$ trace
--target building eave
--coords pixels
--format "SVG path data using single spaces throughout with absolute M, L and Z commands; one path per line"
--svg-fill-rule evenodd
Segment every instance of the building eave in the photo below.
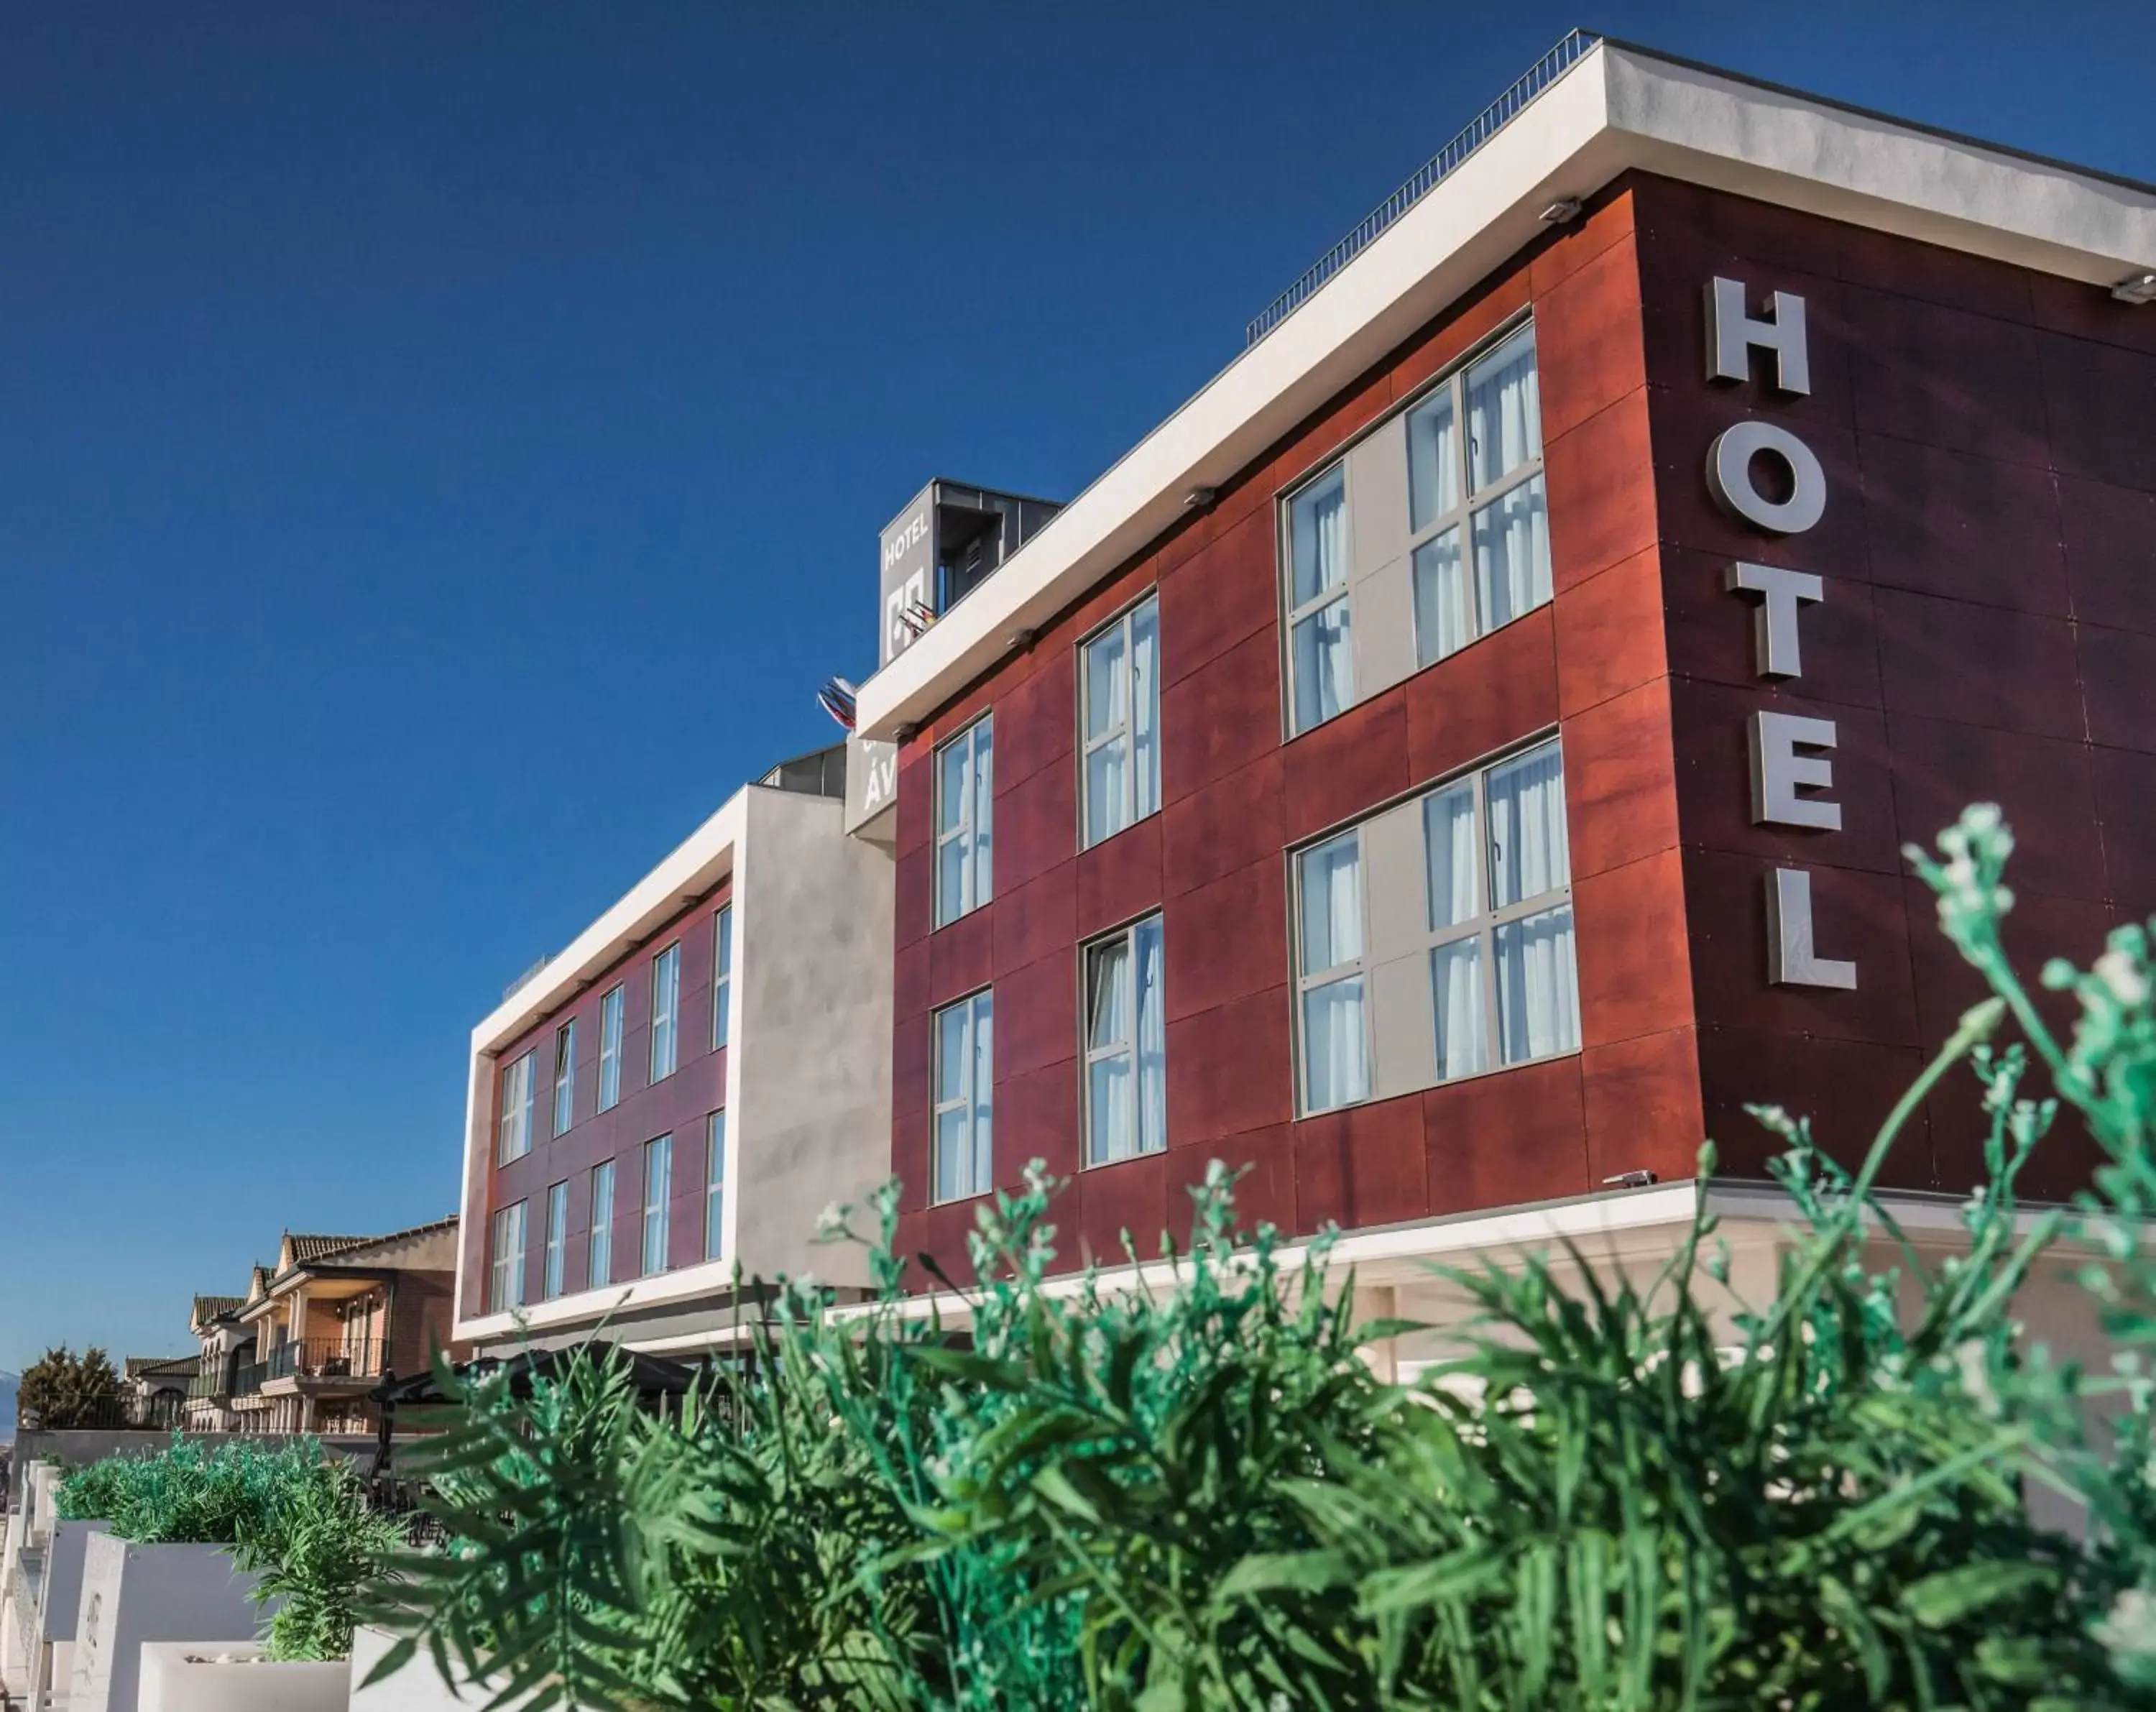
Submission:
M 1585 54 L 1268 333 L 1104 473 L 961 603 L 860 687 L 856 715 L 861 736 L 886 741 L 918 722 L 1178 522 L 1192 491 L 1224 487 L 1265 450 L 1542 232 L 1542 212 L 1560 200 L 1588 198 L 1629 170 L 1657 173 L 2105 288 L 2156 263 L 2156 188 L 2029 157 L 1609 41 Z

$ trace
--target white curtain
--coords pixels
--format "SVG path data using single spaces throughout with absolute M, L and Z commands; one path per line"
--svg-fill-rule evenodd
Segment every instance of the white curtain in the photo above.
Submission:
M 1428 925 L 1434 930 L 1460 923 L 1479 913 L 1478 853 L 1473 786 L 1469 783 L 1430 796 L 1424 802 L 1424 836 L 1428 876 Z
M 1132 1062 L 1128 1048 L 1132 1035 L 1131 956 L 1128 941 L 1120 938 L 1093 948 L 1088 956 L 1087 1015 L 1089 1150 L 1093 1164 L 1129 1157 L 1136 1149 L 1131 1088 Z
M 970 1067 L 972 1121 L 971 1127 L 972 1155 L 968 1193 L 985 1193 L 993 1184 L 992 1139 L 993 1130 L 993 1026 L 992 995 L 983 993 L 973 1001 L 972 1061 Z
M 1291 503 L 1291 531 L 1293 544 L 1292 591 L 1294 605 L 1299 609 L 1326 590 L 1342 584 L 1347 576 L 1348 541 L 1343 470 L 1339 465 L 1298 495 Z
M 1293 634 L 1296 678 L 1296 727 L 1300 732 L 1335 717 L 1353 702 L 1352 619 L 1349 598 L 1342 595 L 1331 605 L 1296 625 Z
M 1459 528 L 1455 527 L 1417 548 L 1412 556 L 1413 593 L 1418 666 L 1427 666 L 1451 654 L 1472 639 Z
M 1159 685 L 1158 599 L 1150 599 L 1132 615 L 1131 686 L 1135 815 L 1142 819 L 1159 807 L 1159 753 L 1158 739 Z
M 1409 416 L 1408 426 L 1410 490 L 1410 528 L 1417 532 L 1456 507 L 1459 502 L 1459 459 L 1451 391 L 1449 384 Z
M 1431 953 L 1433 993 L 1435 1012 L 1438 1077 L 1442 1080 L 1478 1072 L 1486 1067 L 1483 991 L 1480 965 L 1480 939 L 1471 936 L 1435 948 Z
M 1125 826 L 1130 742 L 1127 716 L 1131 696 L 1130 661 L 1124 626 L 1120 623 L 1088 644 L 1085 650 L 1086 795 L 1086 841 L 1090 846 L 1111 835 Z M 1096 744 L 1106 733 L 1122 727 L 1121 733 L 1111 740 Z
M 1492 907 L 1503 908 L 1568 884 L 1569 865 L 1561 754 L 1558 744 L 1549 743 L 1491 772 L 1488 781 Z
M 1351 832 L 1305 852 L 1301 858 L 1301 956 L 1304 975 L 1316 975 L 1360 957 L 1362 949 L 1358 834 Z
M 1307 1103 L 1312 1110 L 1327 1109 L 1368 1098 L 1368 1089 L 1363 984 L 1358 974 L 1312 990 L 1304 995 L 1304 1026 Z
M 978 907 L 993 897 L 993 776 L 992 732 L 989 719 L 984 718 L 975 727 L 973 737 L 973 890 L 968 907 Z
M 1477 492 L 1528 460 L 1540 456 L 1542 447 L 1538 381 L 1533 329 L 1529 326 L 1471 368 L 1466 382 L 1471 484 Z
M 1137 1146 L 1141 1152 L 1156 1152 L 1166 1146 L 1165 1033 L 1162 923 L 1157 918 L 1138 925 L 1133 934 L 1136 949 Z
M 1578 1005 L 1571 908 L 1567 905 L 1500 928 L 1496 935 L 1498 999 L 1504 1059 L 1509 1064 L 1576 1049 L 1578 1044 Z
M 1486 634 L 1551 599 L 1551 572 L 1543 479 L 1538 473 L 1476 513 L 1473 522 L 1476 594 Z

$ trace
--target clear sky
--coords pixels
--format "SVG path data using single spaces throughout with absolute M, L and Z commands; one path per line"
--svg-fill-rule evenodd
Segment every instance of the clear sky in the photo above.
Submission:
M 1046 495 L 1072 494 L 1237 352 L 1245 321 L 1575 22 L 1757 75 L 2145 179 L 2156 179 L 2156 10 L 2116 4 L 1614 4 L 1589 19 L 1542 3 L 772 5 L 67 2 L 0 9 L 0 1369 L 59 1339 L 131 1354 L 185 1350 L 191 1293 L 238 1291 L 284 1229 L 372 1232 L 454 1209 L 468 1031 L 520 970 L 564 943 L 752 773 L 835 736 L 813 692 L 872 659 L 877 530 L 932 474 Z

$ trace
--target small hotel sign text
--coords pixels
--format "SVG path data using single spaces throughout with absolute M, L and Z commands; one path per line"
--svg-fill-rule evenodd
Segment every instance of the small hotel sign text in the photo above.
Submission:
M 1827 496 L 1824 471 L 1815 455 L 1794 433 L 1772 423 L 1746 419 L 1722 431 L 1708 450 L 1706 474 L 1711 494 L 1723 509 L 1763 533 L 1785 537 L 1810 530 L 1824 515 Z M 1753 823 L 1833 832 L 1841 829 L 1841 805 L 1823 794 L 1833 788 L 1831 753 L 1838 740 L 1834 721 L 1762 709 L 1747 722 Z M 1752 315 L 1743 283 L 1716 276 L 1706 288 L 1707 379 L 1749 383 L 1753 348 L 1772 353 L 1776 389 L 1796 396 L 1810 392 L 1804 299 L 1774 291 L 1763 317 Z M 1754 604 L 1754 670 L 1763 680 L 1793 681 L 1802 676 L 1799 612 L 1825 600 L 1824 580 L 1813 573 L 1739 561 L 1727 568 L 1724 587 Z M 1771 984 L 1849 990 L 1858 985 L 1855 963 L 1818 955 L 1809 872 L 1779 866 L 1767 877 L 1768 974 Z M 1762 491 L 1757 477 L 1763 463 L 1779 465 L 1783 478 L 1772 494 Z

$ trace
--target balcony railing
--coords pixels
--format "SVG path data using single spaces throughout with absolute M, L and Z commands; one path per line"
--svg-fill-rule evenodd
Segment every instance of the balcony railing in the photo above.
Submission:
M 229 1394 L 229 1386 L 224 1372 L 220 1370 L 199 1375 L 188 1381 L 186 1396 L 191 1401 L 219 1398 Z
M 290 1341 L 272 1348 L 264 1365 L 264 1378 L 339 1379 L 381 1376 L 382 1349 L 379 1340 L 327 1338 Z
M 235 1370 L 230 1393 L 234 1397 L 245 1397 L 259 1394 L 269 1370 L 267 1362 L 256 1362 L 242 1365 Z

